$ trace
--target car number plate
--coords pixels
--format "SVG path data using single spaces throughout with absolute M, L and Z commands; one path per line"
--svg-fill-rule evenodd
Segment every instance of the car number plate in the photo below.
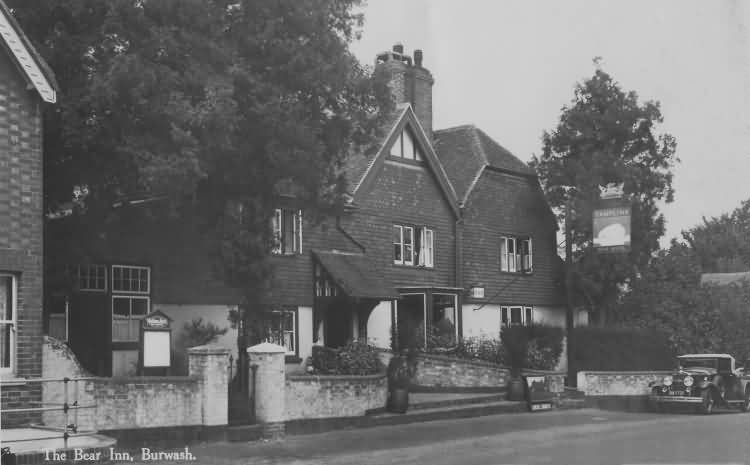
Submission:
M 676 390 L 669 392 L 669 395 L 674 396 L 681 396 L 685 395 L 684 391 Z
M 531 404 L 531 409 L 532 411 L 541 410 L 545 410 L 553 408 L 551 403 L 538 403 L 536 404 Z

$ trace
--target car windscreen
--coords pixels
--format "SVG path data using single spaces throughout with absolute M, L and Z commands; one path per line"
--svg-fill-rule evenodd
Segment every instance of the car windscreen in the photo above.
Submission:
M 716 359 L 708 358 L 687 358 L 685 359 L 679 359 L 679 364 L 681 368 L 699 368 L 697 367 L 706 368 L 717 368 L 717 363 Z

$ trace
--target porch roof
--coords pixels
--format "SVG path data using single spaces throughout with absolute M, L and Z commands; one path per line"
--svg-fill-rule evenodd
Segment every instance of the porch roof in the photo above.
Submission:
M 351 297 L 390 300 L 399 298 L 399 293 L 376 268 L 375 261 L 363 254 L 348 253 L 333 251 L 324 251 L 314 250 L 313 253 L 322 267 L 326 270 L 333 280 L 341 289 L 344 293 Z

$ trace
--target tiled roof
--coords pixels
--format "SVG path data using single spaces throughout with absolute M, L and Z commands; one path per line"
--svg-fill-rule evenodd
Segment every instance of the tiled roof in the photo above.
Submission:
M 750 282 L 750 272 L 738 272 L 734 273 L 705 273 L 701 275 L 701 284 L 714 284 L 719 285 L 740 284 L 744 281 Z
M 337 285 L 350 297 L 381 299 L 387 300 L 399 298 L 399 294 L 393 286 L 375 266 L 373 258 L 360 254 L 314 250 L 313 253 L 322 266 L 328 273 Z
M 56 103 L 57 84 L 53 72 L 35 49 L 4 2 L 0 0 L 0 36 L 27 78 L 33 85 L 43 100 L 50 103 Z
M 523 176 L 535 176 L 534 171 L 525 163 L 495 141 L 482 130 L 472 125 L 464 125 L 451 128 L 435 131 L 434 136 L 434 146 L 439 158 L 445 167 L 460 199 L 465 200 L 466 195 L 470 192 L 473 182 L 479 175 L 482 168 L 487 166 Z

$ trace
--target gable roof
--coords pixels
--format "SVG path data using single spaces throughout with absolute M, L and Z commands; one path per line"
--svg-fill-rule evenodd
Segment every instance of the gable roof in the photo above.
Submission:
M 536 177 L 535 172 L 525 163 L 519 159 L 480 129 L 473 125 L 464 125 L 435 131 L 435 152 L 451 174 L 451 180 L 455 186 L 459 197 L 462 201 L 466 200 L 482 171 L 487 168 L 527 177 Z
M 705 273 L 701 275 L 700 284 L 714 284 L 722 286 L 726 285 L 735 284 L 739 285 L 743 284 L 743 281 L 750 283 L 750 272 L 738 272 L 734 273 Z
M 0 0 L 0 42 L 19 67 L 28 83 L 32 85 L 44 101 L 50 103 L 56 103 L 57 84 L 53 73 L 47 64 L 38 53 L 22 30 L 5 3 Z
M 350 186 L 350 193 L 354 199 L 373 178 L 379 167 L 383 164 L 391 146 L 407 125 L 411 127 L 416 143 L 422 150 L 425 162 L 432 171 L 451 208 L 456 216 L 460 216 L 457 194 L 442 164 L 425 133 L 411 105 L 407 103 L 399 106 L 392 119 L 387 123 L 388 131 L 378 149 L 368 156 L 359 154 L 351 156 L 347 159 L 344 170 Z

